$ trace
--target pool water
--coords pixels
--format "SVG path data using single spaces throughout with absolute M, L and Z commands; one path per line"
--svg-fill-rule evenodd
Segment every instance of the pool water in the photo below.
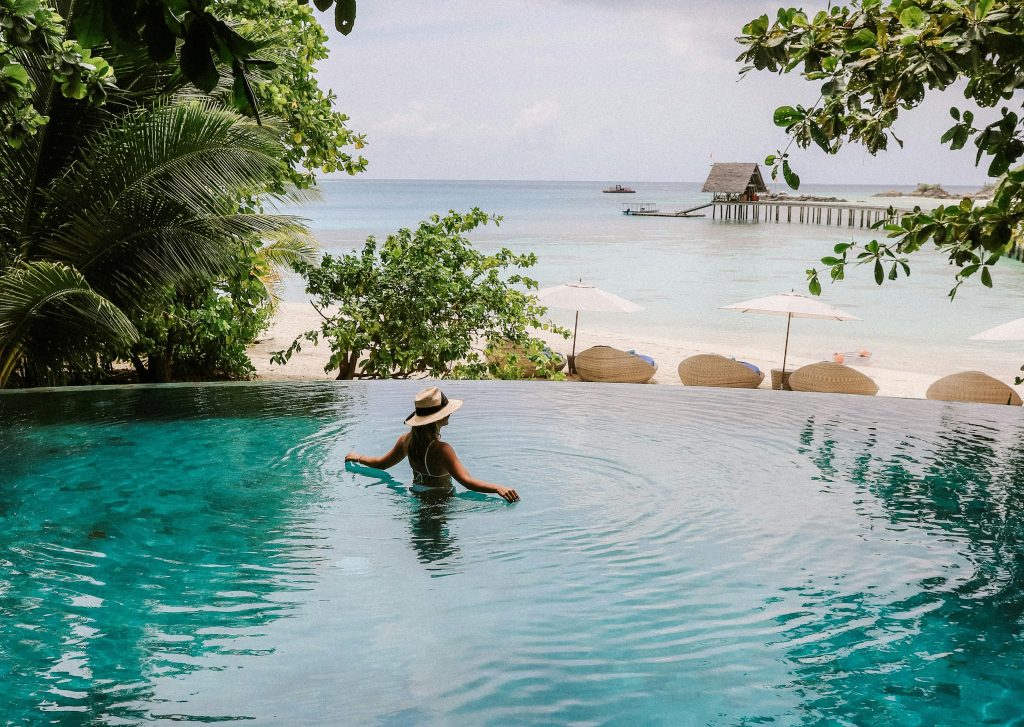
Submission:
M 763 724 L 1019 724 L 1024 698 L 1024 462 L 1020 408 L 774 392 L 578 384 L 450 382 L 445 392 L 467 400 L 444 433 L 476 476 L 517 487 L 523 500 L 516 505 L 465 491 L 450 500 L 429 503 L 410 494 L 407 463 L 385 473 L 343 463 L 348 450 L 382 453 L 403 430 L 416 383 L 213 385 L 0 393 L 0 713 L 8 724 L 244 721 L 248 724 L 595 724 L 736 725 Z

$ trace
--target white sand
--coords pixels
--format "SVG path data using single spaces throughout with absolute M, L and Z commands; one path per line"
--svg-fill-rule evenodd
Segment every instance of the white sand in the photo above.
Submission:
M 330 355 L 329 347 L 323 343 L 316 347 L 304 341 L 302 351 L 294 356 L 285 366 L 270 365 L 271 352 L 287 348 L 296 337 L 305 331 L 319 328 L 321 318 L 308 303 L 284 301 L 281 305 L 272 327 L 262 340 L 249 349 L 249 354 L 257 370 L 257 377 L 266 380 L 333 380 L 337 373 L 324 373 L 323 367 Z M 678 363 L 688 356 L 698 353 L 721 353 L 728 356 L 731 352 L 715 350 L 699 341 L 672 340 L 647 337 L 641 335 L 628 337 L 610 332 L 588 329 L 579 333 L 577 351 L 582 351 L 593 345 L 603 344 L 623 349 L 634 349 L 654 358 L 660 367 L 652 382 L 659 385 L 681 385 L 676 370 Z M 871 363 L 854 366 L 878 383 L 880 396 L 924 398 L 927 387 L 938 377 L 933 374 L 919 373 L 927 362 L 911 361 L 903 368 L 884 368 Z M 770 369 L 781 366 L 781 350 L 744 350 L 745 359 L 767 373 L 761 388 L 770 388 Z M 1012 372 L 1001 371 L 997 362 L 979 359 L 976 367 L 1013 386 Z M 571 341 L 541 333 L 553 349 L 563 353 L 569 353 Z M 787 369 L 792 370 L 815 360 L 790 355 L 787 361 Z

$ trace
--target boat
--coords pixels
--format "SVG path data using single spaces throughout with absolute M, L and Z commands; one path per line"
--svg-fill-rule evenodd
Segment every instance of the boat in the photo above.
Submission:
M 635 190 L 631 188 L 621 185 L 617 184 L 612 187 L 603 190 L 603 193 L 635 193 Z
M 651 214 L 659 212 L 657 203 L 652 202 L 636 202 L 632 203 L 623 203 L 623 214 L 628 215 L 638 215 Z

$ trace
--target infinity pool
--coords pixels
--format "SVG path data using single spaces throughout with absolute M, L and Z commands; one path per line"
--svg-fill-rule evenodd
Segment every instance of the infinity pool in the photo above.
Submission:
M 9 724 L 245 721 L 264 725 L 749 724 L 1019 724 L 1024 700 L 1024 431 L 1020 409 L 805 394 L 608 385 L 451 382 L 446 391 L 467 401 L 444 433 L 477 476 L 518 487 L 521 504 L 464 492 L 444 503 L 427 503 L 409 494 L 407 464 L 386 473 L 343 465 L 348 449 L 383 452 L 402 430 L 417 384 L 217 385 L 0 394 L 0 713 Z

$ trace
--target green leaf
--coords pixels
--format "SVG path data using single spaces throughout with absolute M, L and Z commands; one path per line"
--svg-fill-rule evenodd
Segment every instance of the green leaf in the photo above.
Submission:
M 858 53 L 868 48 L 876 47 L 877 41 L 877 36 L 869 29 L 863 28 L 856 33 L 844 42 L 843 49 L 849 53 Z
M 173 57 L 176 44 L 176 37 L 167 24 L 163 8 L 158 5 L 148 5 L 144 11 L 145 15 L 145 25 L 142 33 L 142 37 L 147 46 L 150 59 L 159 63 L 169 60 Z
M 246 114 L 255 115 L 256 111 L 255 100 L 249 87 L 243 72 L 239 70 L 235 72 L 232 88 L 232 105 Z
M 774 113 L 774 122 L 776 126 L 783 127 L 788 127 L 798 122 L 804 118 L 804 114 L 791 106 L 783 106 L 776 109 Z
M 876 284 L 881 285 L 885 279 L 885 275 L 883 266 L 880 260 L 876 260 L 874 266 L 874 277 Z
M 914 5 L 908 5 L 901 13 L 899 17 L 900 22 L 904 27 L 915 30 L 924 26 L 928 20 L 928 15 L 918 7 Z
M 993 284 L 989 267 L 986 266 L 981 269 L 981 280 L 982 284 L 986 287 L 991 288 Z
M 10 82 L 13 82 L 19 85 L 27 85 L 29 82 L 29 75 L 23 66 L 17 63 L 4 66 L 0 69 L 0 76 Z
M 356 17 L 356 0 L 337 0 L 335 11 L 335 25 L 337 30 L 343 35 L 347 36 L 352 31 Z
M 335 0 L 314 0 L 314 4 L 318 10 L 322 12 L 328 10 L 331 6 Z
M 193 20 L 187 32 L 185 41 L 180 50 L 180 62 L 182 71 L 187 78 L 200 89 L 208 93 L 216 87 L 219 81 L 219 74 L 211 54 L 211 38 L 206 24 L 200 20 Z
M 106 3 L 102 0 L 79 0 L 72 24 L 75 38 L 83 48 L 92 48 L 102 43 L 105 39 L 104 27 L 105 23 Z
M 760 36 L 765 34 L 770 26 L 770 22 L 769 18 L 766 14 L 759 17 L 742 27 L 742 33 L 745 35 L 749 35 Z
M 788 161 L 783 161 L 783 175 L 786 182 L 792 190 L 799 190 L 800 180 L 798 175 L 791 170 Z

